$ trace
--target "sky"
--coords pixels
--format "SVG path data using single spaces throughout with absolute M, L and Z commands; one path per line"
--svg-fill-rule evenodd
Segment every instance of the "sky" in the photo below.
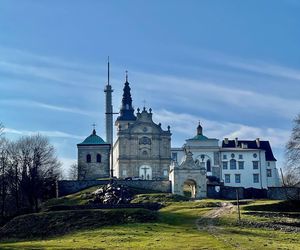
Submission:
M 300 2 L 296 0 L 194 0 L 157 0 L 104 1 L 99 0 L 0 0 L 0 121 L 5 125 L 5 136 L 13 140 L 25 135 L 39 133 L 48 136 L 54 146 L 65 171 L 77 160 L 77 145 L 92 132 L 92 123 L 97 123 L 96 132 L 105 139 L 104 114 L 104 88 L 107 81 L 107 57 L 110 57 L 111 77 L 114 111 L 119 111 L 126 70 L 128 70 L 134 108 L 143 107 L 152 108 L 155 123 L 161 122 L 164 129 L 171 125 L 172 147 L 179 147 L 196 133 L 196 128 L 200 119 L 206 136 L 221 139 L 227 137 L 253 140 L 258 137 L 271 143 L 279 168 L 284 166 L 284 146 L 289 138 L 293 120 L 300 111 Z

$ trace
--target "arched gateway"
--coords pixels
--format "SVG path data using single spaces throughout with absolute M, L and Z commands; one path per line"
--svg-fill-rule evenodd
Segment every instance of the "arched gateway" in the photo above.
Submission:
M 206 184 L 206 171 L 205 167 L 201 166 L 201 164 L 196 164 L 193 159 L 191 152 L 187 152 L 183 161 L 180 165 L 175 161 L 172 163 L 170 171 L 170 179 L 172 183 L 172 193 L 181 195 L 185 195 L 194 198 L 205 198 L 207 189 Z

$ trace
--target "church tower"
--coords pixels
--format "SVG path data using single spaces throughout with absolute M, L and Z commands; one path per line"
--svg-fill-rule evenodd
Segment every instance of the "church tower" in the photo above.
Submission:
M 106 142 L 112 146 L 113 142 L 113 113 L 112 98 L 112 94 L 113 90 L 111 85 L 110 84 L 110 75 L 109 60 L 108 63 L 108 81 L 105 90 L 104 90 L 106 98 L 106 106 L 105 104 L 106 110 L 105 114 L 106 120 Z
M 120 115 L 118 116 L 116 121 L 115 124 L 119 130 L 127 129 L 129 125 L 130 124 L 131 124 L 136 120 L 136 116 L 134 114 L 134 109 L 132 105 L 131 89 L 129 85 L 128 78 L 128 74 L 126 70 L 126 74 L 125 85 L 123 89 L 123 92 L 122 105 L 120 109 Z

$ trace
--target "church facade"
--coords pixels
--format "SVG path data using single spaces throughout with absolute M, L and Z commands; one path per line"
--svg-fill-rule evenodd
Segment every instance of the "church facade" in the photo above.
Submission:
M 148 180 L 168 180 L 169 176 L 169 170 L 171 157 L 171 137 L 170 126 L 167 130 L 163 130 L 160 123 L 158 124 L 154 123 L 152 119 L 152 109 L 147 110 L 144 106 L 142 112 L 138 107 L 136 115 L 134 112 L 128 79 L 126 75 L 126 80 L 123 92 L 122 107 L 121 105 L 120 114 L 116 120 L 115 125 L 117 128 L 117 138 L 113 147 L 113 168 L 114 176 L 121 178 L 128 178 L 126 177 Z

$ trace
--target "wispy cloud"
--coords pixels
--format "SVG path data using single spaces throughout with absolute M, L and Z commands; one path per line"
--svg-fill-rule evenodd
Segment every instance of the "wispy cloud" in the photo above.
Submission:
M 22 136 L 27 136 L 31 135 L 40 134 L 48 137 L 63 138 L 79 139 L 81 140 L 85 137 L 83 136 L 75 135 L 60 131 L 35 131 L 25 130 L 21 130 L 10 128 L 4 128 L 4 133 L 10 134 L 14 134 Z
M 83 115 L 94 117 L 97 116 L 97 112 L 93 112 L 85 110 L 80 109 L 75 107 L 69 107 L 53 105 L 45 103 L 35 101 L 20 99 L 3 99 L 5 100 L 0 100 L 0 104 L 7 105 L 20 106 L 24 107 L 24 106 L 36 108 L 40 108 L 57 111 L 61 112 L 65 112 L 78 114 Z
M 238 137 L 244 139 L 249 139 L 253 140 L 258 137 L 264 140 L 269 140 L 272 146 L 278 148 L 282 148 L 285 144 L 289 137 L 290 131 L 275 128 L 265 127 L 255 127 L 242 124 L 238 123 L 232 123 L 224 121 L 218 121 L 210 120 L 200 117 L 189 114 L 183 113 L 176 113 L 166 110 L 159 110 L 154 113 L 154 117 L 155 121 L 159 121 L 163 123 L 163 125 L 171 125 L 171 130 L 173 134 L 172 138 L 172 142 L 177 146 L 181 146 L 185 141 L 179 141 L 183 138 L 187 139 L 192 137 L 195 135 L 198 122 L 200 119 L 204 130 L 204 134 L 209 137 L 212 138 L 222 139 L 226 137 L 231 138 Z
M 177 101 L 184 107 L 194 106 L 193 108 L 198 107 L 194 104 L 210 107 L 208 106 L 222 106 L 222 104 L 230 105 L 235 109 L 248 109 L 247 112 L 251 111 L 268 113 L 272 114 L 272 113 L 289 119 L 295 116 L 300 109 L 300 100 L 298 99 L 284 98 L 266 93 L 257 92 L 236 88 L 227 87 L 224 83 L 213 82 L 192 79 L 182 78 L 166 75 L 154 75 L 141 73 L 137 73 L 139 80 L 146 82 L 145 86 L 139 86 L 140 89 L 150 93 L 155 91 L 156 97 L 153 99 L 158 99 L 165 98 L 166 92 L 170 96 L 166 99 L 171 103 Z M 157 89 L 161 90 L 158 93 Z

